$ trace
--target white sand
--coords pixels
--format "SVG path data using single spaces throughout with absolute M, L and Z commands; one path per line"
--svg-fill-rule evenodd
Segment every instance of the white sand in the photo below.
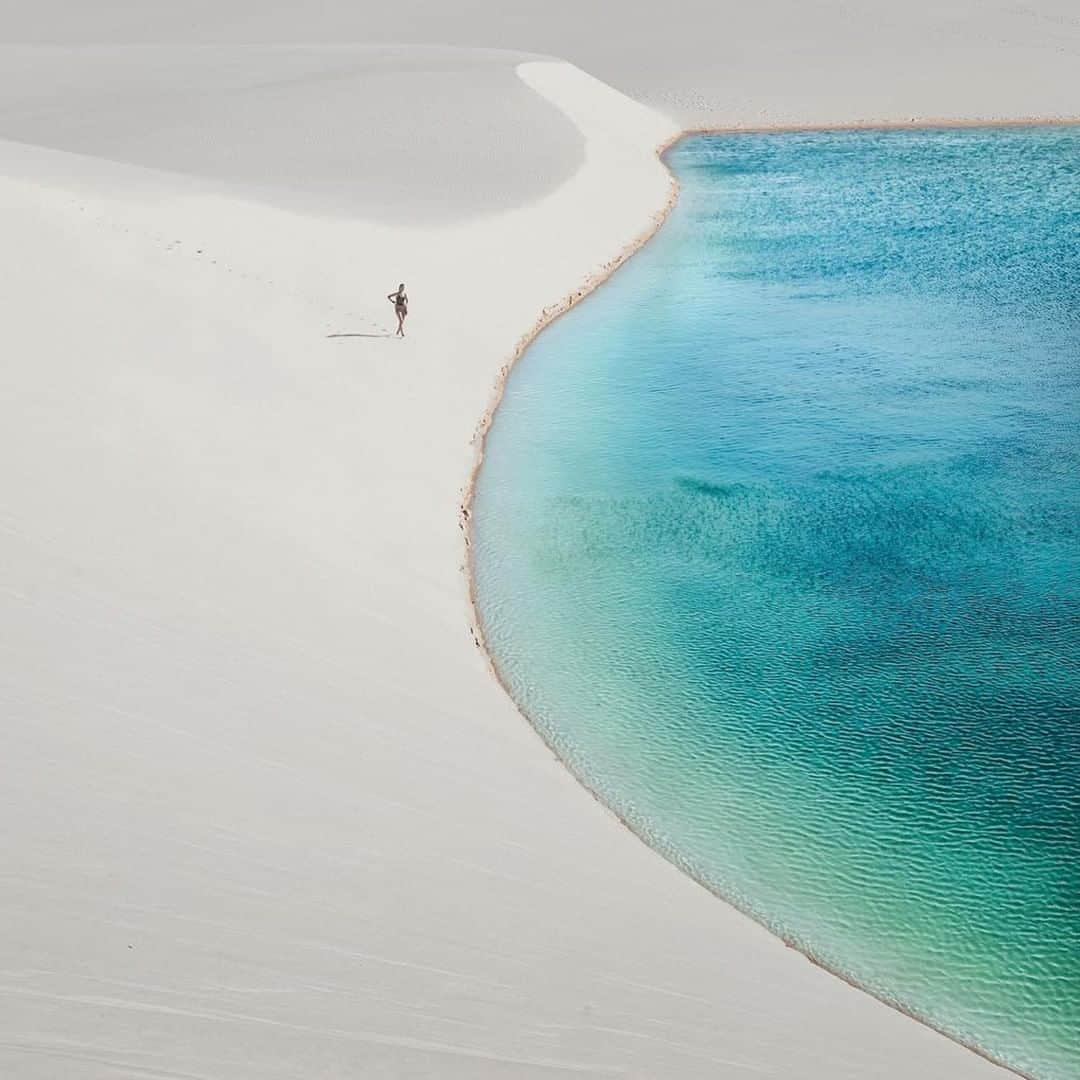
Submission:
M 568 179 L 581 164 L 584 144 L 578 131 L 559 110 L 522 84 L 513 65 L 527 56 L 499 52 L 425 47 L 306 46 L 196 47 L 191 46 L 105 47 L 0 46 L 0 133 L 2 137 L 152 168 L 173 170 L 216 182 L 223 194 L 265 198 L 303 211 L 417 223 L 452 221 L 505 209 L 540 197 Z
M 374 0 L 323 0 L 313 5 L 277 0 L 99 0 L 79 4 L 75 0 L 0 0 L 12 10 L 0 23 L 0 41 L 230 43 L 307 41 L 480 46 L 545 53 L 569 60 L 639 100 L 659 106 L 688 125 L 820 124 L 935 117 L 954 118 L 1076 117 L 1080 112 L 1080 22 L 1075 0 L 1016 0 L 1006 4 L 979 0 L 744 0 L 458 0 L 402 0 L 394 5 Z
M 153 55 L 10 48 L 0 55 L 0 138 L 0 258 L 5 331 L 0 436 L 0 671 L 5 740 L 0 772 L 4 864 L 0 896 L 0 1075 L 24 1078 L 534 1077 L 576 1074 L 639 1077 L 986 1077 L 1000 1070 L 813 966 L 676 871 L 627 832 L 567 775 L 498 689 L 469 636 L 458 503 L 472 464 L 471 438 L 502 366 L 538 315 L 620 252 L 667 201 L 670 180 L 652 152 L 675 125 L 563 63 L 519 63 L 521 55 L 439 49 L 188 49 L 172 43 Z M 207 5 L 91 4 L 50 24 L 51 0 L 19 11 L 24 40 L 125 40 L 124 7 L 144 40 L 198 39 Z M 414 301 L 407 340 L 391 340 L 387 292 L 404 279 Z M 244 3 L 231 0 L 229 33 L 245 40 Z M 481 44 L 491 23 L 478 12 L 470 24 Z

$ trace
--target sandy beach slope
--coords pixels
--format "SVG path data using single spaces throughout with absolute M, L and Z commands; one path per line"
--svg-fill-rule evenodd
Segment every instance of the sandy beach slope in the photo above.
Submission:
M 0 1072 L 18 1078 L 552 1077 L 978 1077 L 998 1069 L 823 972 L 687 879 L 632 836 L 572 780 L 502 694 L 469 634 L 458 508 L 497 373 L 537 318 L 636 239 L 670 197 L 670 179 L 653 151 L 677 126 L 568 64 L 469 50 L 218 49 L 212 56 L 171 46 L 153 57 L 7 50 L 0 127 L 0 290 L 6 303 L 0 439 L 0 695 L 5 737 L 0 773 L 4 862 L 0 898 Z M 383 106 L 364 115 L 366 146 L 329 144 L 306 127 L 348 131 L 357 78 Z M 414 301 L 407 340 L 393 340 L 387 292 L 404 279 Z M 421 114 L 432 138 L 402 144 L 399 117 Z M 277 168 L 299 145 L 304 164 Z

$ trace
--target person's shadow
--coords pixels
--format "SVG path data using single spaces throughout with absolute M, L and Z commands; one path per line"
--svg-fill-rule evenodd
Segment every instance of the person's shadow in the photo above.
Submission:
M 374 333 L 344 332 L 346 333 L 332 333 L 327 335 L 327 338 L 388 338 L 394 336 L 388 332 Z

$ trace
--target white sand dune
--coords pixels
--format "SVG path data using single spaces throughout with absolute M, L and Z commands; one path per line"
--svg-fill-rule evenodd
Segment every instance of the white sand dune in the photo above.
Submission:
M 309 212 L 419 223 L 440 222 L 499 211 L 542 196 L 569 178 L 582 162 L 583 144 L 579 131 L 552 105 L 522 84 L 513 69 L 525 54 L 427 47 L 301 46 L 200 47 L 196 46 L 99 47 L 0 46 L 0 133 L 1 137 L 152 168 L 177 171 L 220 183 L 222 193 L 266 199 Z
M 825 973 L 695 885 L 628 833 L 572 780 L 501 693 L 469 635 L 458 504 L 474 458 L 471 441 L 500 369 L 535 319 L 637 238 L 670 196 L 670 180 L 653 152 L 677 127 L 570 65 L 484 51 L 423 48 L 67 48 L 73 41 L 200 40 L 213 9 L 218 37 L 249 41 L 296 33 L 293 24 L 241 3 L 172 5 L 108 2 L 63 11 L 47 0 L 21 11 L 9 38 L 66 45 L 0 50 L 0 288 L 5 306 L 0 439 L 0 701 L 6 724 L 0 775 L 4 861 L 0 898 L 0 1074 L 19 1078 L 532 1077 L 975 1077 L 999 1069 Z M 404 279 L 414 302 L 406 341 L 393 340 L 387 292 Z M 348 41 L 349 13 L 340 6 L 336 30 L 315 10 L 311 37 Z M 602 16 L 594 5 L 563 31 L 576 41 Z M 431 41 L 458 33 L 430 6 Z M 468 24 L 483 45 L 490 21 L 472 4 Z
M 155 42 L 217 44 L 329 42 L 454 45 L 540 52 L 571 61 L 637 99 L 658 106 L 687 126 L 818 124 L 921 118 L 1075 117 L 1080 110 L 1080 20 L 1074 0 L 989 3 L 984 0 L 858 0 L 755 0 L 739 4 L 730 0 L 546 0 L 542 3 L 486 0 L 411 0 L 391 5 L 365 0 L 325 0 L 318 4 L 291 4 L 275 0 L 99 0 L 77 6 L 74 0 L 37 0 L 31 5 L 8 0 L 10 16 L 0 21 L 0 40 L 36 42 Z

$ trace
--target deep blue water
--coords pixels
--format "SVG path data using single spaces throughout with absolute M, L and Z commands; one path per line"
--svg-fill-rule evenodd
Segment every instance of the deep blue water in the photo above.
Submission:
M 704 136 L 685 139 L 668 157 L 684 188 L 675 212 L 656 238 L 605 286 L 542 334 L 515 368 L 489 437 L 475 505 L 477 596 L 490 649 L 515 698 L 572 768 L 652 844 L 731 901 L 828 966 L 1008 1064 L 1048 1080 L 1080 1076 L 1080 407 L 1080 128 Z

